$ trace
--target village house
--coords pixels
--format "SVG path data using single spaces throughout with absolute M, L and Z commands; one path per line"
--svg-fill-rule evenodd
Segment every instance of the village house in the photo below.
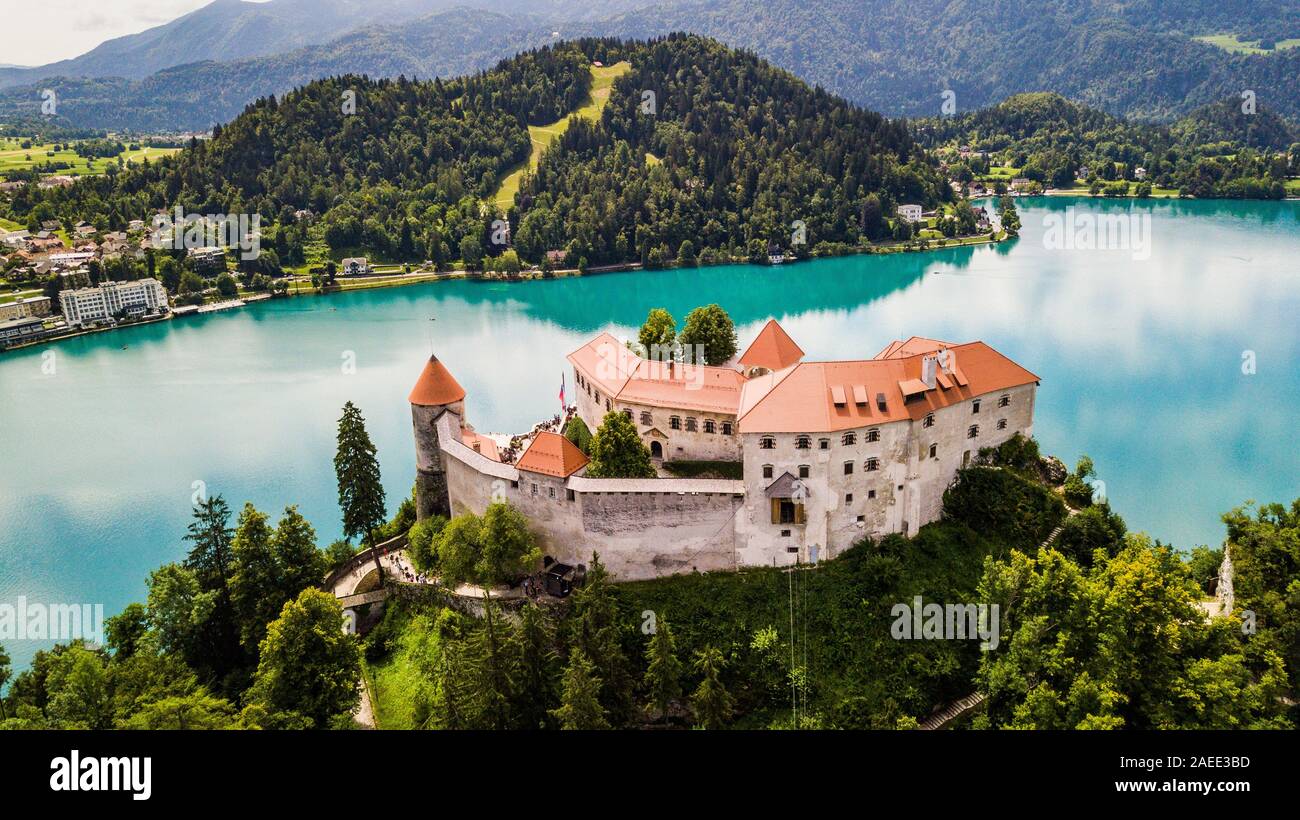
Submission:
M 1137 180 L 1145 180 L 1147 176 L 1147 169 L 1140 166 L 1134 169 L 1134 178 Z
M 355 276 L 364 275 L 370 272 L 370 266 L 366 257 L 356 257 L 354 258 L 346 258 L 341 261 L 339 270 L 342 275 L 349 276 Z
M 897 206 L 897 215 L 906 222 L 911 223 L 919 222 L 922 218 L 923 210 L 921 205 L 915 204 L 901 204 Z
M 481 513 L 496 499 L 511 502 L 528 518 L 546 554 L 569 565 L 589 562 L 595 551 L 617 577 L 625 579 L 815 561 L 835 557 L 865 537 L 912 533 L 941 515 L 943 491 L 982 448 L 998 446 L 1016 434 L 1031 435 L 1038 377 L 982 342 L 956 344 L 918 337 L 894 342 L 870 359 L 812 362 L 776 321 L 770 321 L 738 359 L 720 368 L 643 359 L 610 334 L 601 334 L 568 356 L 577 389 L 576 413 L 594 432 L 608 412 L 626 413 L 654 459 L 739 462 L 742 479 L 598 479 L 586 475 L 587 457 L 557 432 L 536 432 L 513 464 L 503 459 L 492 438 L 475 432 L 467 420 L 464 390 L 437 356 L 429 358 L 410 396 L 417 457 L 417 516 Z

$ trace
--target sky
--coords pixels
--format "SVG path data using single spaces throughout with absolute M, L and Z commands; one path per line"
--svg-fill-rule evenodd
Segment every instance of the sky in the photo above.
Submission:
M 212 0 L 37 0 L 0 0 L 0 21 L 7 35 L 0 44 L 0 64 L 35 66 L 79 56 L 106 40 L 142 31 L 167 22 L 208 4 Z M 40 36 L 28 36 L 23 32 L 41 32 Z

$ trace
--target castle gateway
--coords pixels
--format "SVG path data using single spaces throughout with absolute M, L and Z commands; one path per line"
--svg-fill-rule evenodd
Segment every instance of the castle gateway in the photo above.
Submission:
M 617 577 L 628 580 L 695 571 L 732 570 L 742 566 L 783 565 L 832 558 L 864 537 L 911 533 L 940 516 L 943 492 L 981 448 L 999 445 L 1018 433 L 1031 436 L 1037 376 L 982 342 L 954 344 L 919 337 L 893 342 L 871 359 L 812 363 L 778 323 L 770 320 L 738 360 L 716 367 L 655 361 L 635 355 L 616 338 L 604 332 L 568 356 L 578 397 L 573 411 L 595 432 L 607 412 L 623 412 L 630 418 L 655 461 L 687 460 L 740 462 L 741 480 L 691 478 L 603 479 L 586 477 L 587 456 L 559 433 L 542 429 L 530 434 L 516 457 L 504 438 L 478 434 L 467 421 L 464 390 L 436 355 L 430 358 L 410 395 L 417 456 L 417 509 L 419 517 L 483 512 L 494 500 L 508 501 L 527 515 L 546 553 L 567 564 L 589 563 L 594 551 Z

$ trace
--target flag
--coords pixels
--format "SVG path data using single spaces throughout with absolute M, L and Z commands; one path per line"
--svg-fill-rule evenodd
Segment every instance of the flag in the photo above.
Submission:
M 561 381 L 561 385 L 559 393 L 559 400 L 561 404 L 562 414 L 567 410 L 567 406 L 565 398 L 565 377 L 562 371 Z

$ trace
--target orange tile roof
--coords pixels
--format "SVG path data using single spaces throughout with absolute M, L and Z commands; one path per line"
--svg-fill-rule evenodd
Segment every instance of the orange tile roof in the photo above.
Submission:
M 784 369 L 800 361 L 805 354 L 775 319 L 770 319 L 739 359 L 740 364 L 750 367 L 763 367 L 773 371 Z
M 536 434 L 527 448 L 516 464 L 517 469 L 566 478 L 586 466 L 590 461 L 576 445 L 563 436 L 553 432 L 543 431 Z
M 873 358 L 878 359 L 903 358 L 919 354 L 934 352 L 945 347 L 950 348 L 955 346 L 947 342 L 916 336 L 914 336 L 905 341 L 894 341 Z
M 1038 381 L 1038 377 L 980 341 L 950 347 L 954 385 L 948 389 L 937 385 L 906 398 L 905 393 L 924 386 L 921 376 L 923 345 L 905 344 L 920 352 L 902 355 L 903 346 L 890 345 L 882 354 L 895 348 L 891 357 L 860 361 L 800 363 L 779 379 L 773 379 L 762 394 L 753 399 L 746 395 L 746 410 L 738 420 L 741 433 L 770 432 L 831 432 L 895 421 L 920 419 L 927 413 L 976 396 Z M 833 387 L 841 386 L 856 400 L 836 405 Z M 881 394 L 886 401 L 882 411 L 876 401 Z M 857 400 L 865 394 L 866 404 Z M 750 384 L 761 390 L 755 379 Z
M 603 395 L 616 401 L 735 415 L 739 407 L 741 390 L 745 380 L 739 372 L 730 368 L 663 363 L 640 358 L 609 333 L 603 333 L 566 357 Z
M 476 452 L 494 461 L 500 462 L 501 460 L 496 443 L 491 438 L 479 434 L 467 428 L 462 430 L 462 442 Z
M 428 406 L 447 405 L 464 399 L 466 392 L 435 355 L 431 355 L 409 396 L 409 402 L 414 405 Z

